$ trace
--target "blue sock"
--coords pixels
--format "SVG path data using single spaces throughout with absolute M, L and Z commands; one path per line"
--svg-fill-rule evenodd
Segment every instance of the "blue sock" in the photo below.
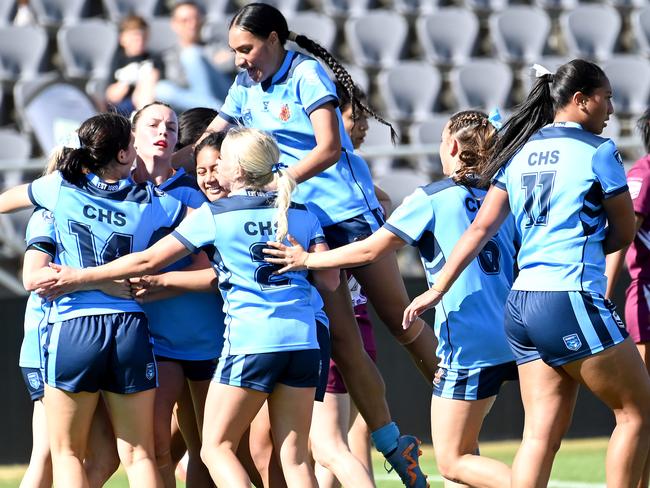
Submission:
M 382 427 L 371 433 L 371 437 L 374 444 L 378 451 L 379 451 L 386 456 L 397 448 L 400 432 L 398 426 L 393 422 L 392 422 Z

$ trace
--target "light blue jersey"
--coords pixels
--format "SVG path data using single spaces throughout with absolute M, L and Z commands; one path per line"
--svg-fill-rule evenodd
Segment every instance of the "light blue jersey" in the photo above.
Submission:
M 208 253 L 219 275 L 219 286 L 223 295 L 226 318 L 225 342 L 222 356 L 308 349 L 318 349 L 315 321 L 315 311 L 318 307 L 305 271 L 274 275 L 276 266 L 265 262 L 264 250 L 267 241 L 274 239 L 276 210 L 274 193 L 235 194 L 210 204 L 205 204 L 186 218 L 172 234 L 192 252 L 202 247 Z M 317 243 L 325 242 L 319 221 L 302 205 L 292 203 L 289 212 L 289 233 L 307 249 Z
M 64 180 L 59 171 L 38 179 L 29 185 L 29 197 L 35 205 L 43 207 L 53 212 L 57 234 L 57 242 L 60 246 L 59 260 L 63 265 L 79 268 L 92 267 L 110 262 L 121 256 L 146 249 L 155 231 L 161 227 L 172 227 L 184 216 L 185 208 L 181 203 L 149 184 L 134 184 L 129 178 L 115 183 L 107 183 L 90 173 L 79 187 Z M 83 316 L 142 311 L 141 307 L 133 300 L 113 297 L 96 290 L 75 292 L 57 299 L 54 304 L 51 322 L 57 322 Z
M 257 128 L 271 133 L 276 140 L 281 151 L 280 161 L 290 167 L 304 158 L 317 145 L 309 115 L 316 109 L 328 103 L 338 104 L 335 87 L 318 61 L 308 56 L 288 50 L 283 64 L 271 78 L 260 83 L 253 82 L 246 72 L 238 73 L 218 116 L 232 124 L 242 124 L 247 127 Z M 321 173 L 300 184 L 294 197 L 294 201 L 303 203 L 316 215 L 323 226 L 328 226 L 379 208 L 368 166 L 364 160 L 354 154 L 352 143 L 344 129 L 340 112 L 337 107 L 340 137 L 343 150 L 339 161 Z
M 156 355 L 174 359 L 195 360 L 205 360 L 219 357 L 223 344 L 224 323 L 223 302 L 218 293 L 186 292 L 179 296 L 143 304 L 142 306 L 148 318 L 150 332 L 154 342 L 154 351 Z M 208 201 L 198 187 L 195 179 L 187 175 L 181 168 L 170 178 L 157 187 L 175 198 L 188 207 L 196 209 Z M 182 270 L 191 264 L 191 258 L 185 257 L 160 272 Z M 158 240 L 171 232 L 173 228 L 163 228 L 156 232 L 154 240 Z
M 30 293 L 27 301 L 24 319 L 24 335 L 20 351 L 19 366 L 29 368 L 42 368 L 43 364 L 42 349 L 42 339 L 46 334 L 50 308 L 49 302 L 42 299 L 35 293 Z M 42 208 L 37 208 L 32 215 L 28 223 L 26 233 L 26 240 L 27 248 L 38 249 L 54 258 L 53 250 L 56 246 L 56 238 L 53 214 Z
M 472 261 L 436 307 L 434 328 L 439 341 L 437 353 L 442 368 L 464 369 L 491 366 L 512 361 L 513 356 L 504 334 L 504 307 L 513 279 L 515 252 L 514 220 L 509 217 L 494 237 L 489 241 L 476 259 Z M 486 191 L 456 184 L 453 180 L 447 179 L 418 189 L 393 212 L 384 227 L 411 245 L 416 246 L 419 250 L 429 286 L 435 283 L 439 273 L 456 243 L 475 218 Z
M 517 154 L 496 174 L 494 184 L 508 193 L 509 202 L 522 242 L 518 258 L 519 274 L 513 286 L 517 290 L 540 291 L 591 291 L 604 294 L 606 285 L 603 241 L 606 235 L 606 217 L 601 201 L 627 190 L 626 177 L 620 156 L 613 141 L 600 137 L 582 129 L 579 124 L 567 122 L 548 125 L 533 135 Z

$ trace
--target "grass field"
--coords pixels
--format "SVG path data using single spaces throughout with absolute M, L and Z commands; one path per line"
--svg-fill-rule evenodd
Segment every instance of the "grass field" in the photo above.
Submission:
M 561 449 L 556 458 L 549 488 L 605 488 L 605 456 L 607 439 L 600 439 L 568 440 L 564 442 Z M 507 463 L 511 463 L 518 445 L 518 442 L 498 442 L 481 444 L 481 451 L 483 455 L 499 459 Z M 13 488 L 18 487 L 25 466 L 5 466 L 0 468 L 0 488 Z M 383 463 L 380 457 L 375 457 L 374 461 L 377 486 L 381 488 L 397 488 L 401 485 L 395 475 L 386 473 L 383 467 Z M 428 446 L 423 449 L 424 453 L 422 460 L 423 470 L 429 474 L 432 488 L 443 487 L 442 481 L 435 468 L 432 447 Z M 124 488 L 128 487 L 125 474 L 121 469 L 105 486 L 109 488 Z M 178 487 L 185 487 L 179 483 Z

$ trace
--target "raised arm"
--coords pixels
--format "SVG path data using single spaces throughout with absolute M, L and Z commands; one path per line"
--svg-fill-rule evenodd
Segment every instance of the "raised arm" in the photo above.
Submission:
M 29 196 L 28 188 L 30 184 L 23 184 L 7 190 L 0 195 L 0 213 L 8 213 L 27 208 L 33 207 L 34 205 Z
M 476 258 L 485 245 L 494 235 L 498 230 L 503 222 L 510 213 L 509 201 L 507 192 L 493 185 L 486 195 L 485 199 L 474 221 L 459 239 L 441 271 L 435 284 L 426 292 L 414 299 L 404 312 L 403 325 L 406 329 L 426 310 L 436 305 L 462 272 L 472 260 Z
M 231 124 L 224 119 L 218 116 L 216 116 L 209 125 L 201 137 L 193 144 L 184 147 L 175 152 L 172 157 L 172 164 L 174 168 L 178 168 L 183 167 L 188 171 L 195 172 L 195 167 L 193 153 L 194 147 L 211 132 L 216 132 L 227 129 L 232 126 Z
M 289 246 L 273 241 L 268 242 L 269 247 L 262 251 L 269 256 L 265 261 L 284 266 L 277 273 L 305 269 L 318 270 L 354 267 L 369 264 L 392 252 L 396 251 L 406 244 L 403 240 L 384 228 L 382 228 L 367 238 L 335 249 L 316 253 L 307 253 L 291 236 L 287 237 L 293 246 Z

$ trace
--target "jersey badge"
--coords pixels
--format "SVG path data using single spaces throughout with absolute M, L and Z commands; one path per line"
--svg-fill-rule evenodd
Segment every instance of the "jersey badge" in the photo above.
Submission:
M 621 166 L 625 165 L 619 151 L 617 149 L 614 154 L 614 156 Z
M 435 385 L 439 385 L 443 378 L 444 378 L 446 370 L 442 368 L 438 368 L 435 373 L 434 377 L 433 382 Z
M 155 364 L 153 363 L 148 363 L 147 362 L 145 375 L 147 380 L 151 381 L 154 377 L 155 375 Z
M 269 105 L 270 101 L 262 101 L 263 108 L 262 111 L 265 112 L 269 112 Z
M 563 340 L 567 349 L 571 350 L 572 351 L 576 351 L 580 349 L 582 345 L 581 341 L 577 334 L 574 333 L 563 337 Z
M 40 386 L 40 377 L 39 373 L 35 372 L 29 372 L 27 376 L 30 386 L 35 390 L 37 390 Z
M 54 221 L 54 217 L 52 212 L 50 211 L 45 211 L 42 213 L 42 217 L 43 221 L 49 224 L 53 222 Z
M 290 118 L 291 117 L 291 113 L 288 104 L 283 104 L 281 107 L 279 115 L 280 120 L 284 121 L 282 122 L 287 122 Z

